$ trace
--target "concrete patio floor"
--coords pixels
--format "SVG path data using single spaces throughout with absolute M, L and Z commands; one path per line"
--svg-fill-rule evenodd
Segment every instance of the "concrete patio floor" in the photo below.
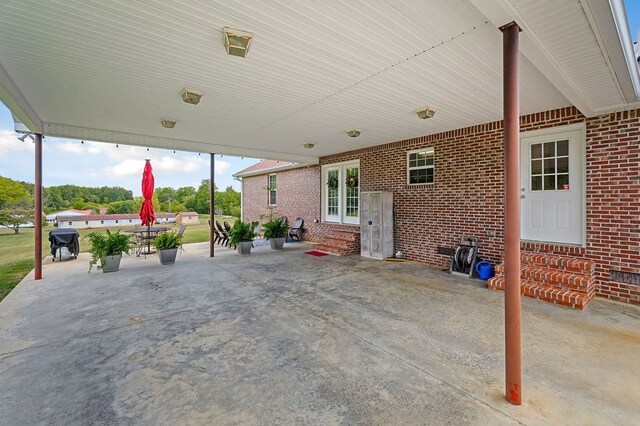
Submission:
M 46 424 L 344 424 L 637 424 L 640 420 L 640 307 L 596 300 L 584 313 L 523 298 L 524 406 L 512 407 L 503 399 L 503 293 L 485 290 L 480 281 L 457 278 L 421 264 L 384 262 L 357 257 L 314 257 L 302 253 L 312 247 L 305 243 L 288 244 L 282 253 L 257 246 L 250 256 L 240 256 L 228 249 L 218 249 L 216 258 L 209 260 L 207 244 L 189 244 L 173 266 L 161 266 L 156 258 L 124 257 L 119 273 L 88 272 L 87 254 L 74 261 L 44 265 L 44 281 L 34 282 L 29 275 L 0 305 L 0 421 L 3 425 Z

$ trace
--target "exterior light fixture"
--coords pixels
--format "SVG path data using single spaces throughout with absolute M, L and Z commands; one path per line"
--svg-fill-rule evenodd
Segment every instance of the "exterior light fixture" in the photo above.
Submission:
M 234 29 L 227 27 L 223 27 L 223 40 L 227 54 L 240 57 L 245 58 L 248 52 L 253 35 L 252 33 Z
M 310 149 L 314 148 L 315 144 L 310 142 L 307 142 L 303 144 L 304 148 L 309 149 Z
M 162 126 L 170 129 L 174 128 L 177 122 L 177 120 L 172 119 L 163 117 L 160 121 Z
M 348 136 L 353 138 L 358 137 L 361 133 L 361 131 L 357 129 L 349 129 L 351 130 L 347 130 L 347 132 L 346 132 Z
M 185 87 L 180 91 L 180 95 L 185 103 L 196 105 L 200 103 L 201 97 L 205 94 L 202 92 L 191 89 L 189 89 Z
M 417 110 L 415 112 L 420 119 L 427 119 L 432 118 L 435 114 L 436 110 L 430 107 L 425 107 Z

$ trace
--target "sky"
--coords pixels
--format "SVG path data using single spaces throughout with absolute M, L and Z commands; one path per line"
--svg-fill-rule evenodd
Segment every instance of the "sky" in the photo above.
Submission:
M 153 166 L 156 187 L 172 187 L 193 186 L 197 188 L 202 180 L 209 177 L 209 155 L 154 149 L 147 150 L 146 148 L 93 142 L 46 137 L 43 149 L 43 186 L 70 184 L 82 186 L 120 186 L 133 191 L 134 196 L 141 195 L 140 181 L 145 158 L 150 158 Z M 30 182 L 34 182 L 34 145 L 30 142 L 20 142 L 13 130 L 13 120 L 8 109 L 0 102 L 0 175 L 13 179 Z M 259 161 L 254 159 L 225 156 L 216 156 L 215 162 L 216 182 L 218 188 L 223 189 L 230 185 L 239 191 L 241 184 L 233 179 L 232 174 Z M 640 0 L 625 0 L 630 30 L 633 41 L 637 41 L 640 24 Z
M 640 0 L 625 0 L 625 7 L 627 12 L 627 16 L 632 39 L 634 42 L 638 42 L 638 28 L 640 28 Z
M 43 148 L 43 183 L 45 187 L 67 184 L 92 187 L 107 186 L 119 186 L 132 190 L 135 197 L 141 195 L 141 177 L 146 158 L 150 158 L 154 173 L 155 187 L 172 187 L 193 186 L 197 188 L 202 180 L 209 178 L 209 154 L 202 154 L 165 150 L 141 147 L 136 147 L 95 142 L 45 137 Z M 16 180 L 34 182 L 34 144 L 28 139 L 24 142 L 19 141 L 14 130 L 13 121 L 10 111 L 0 101 L 0 175 Z M 215 159 L 215 181 L 218 188 L 223 190 L 230 185 L 240 192 L 240 183 L 232 178 L 233 174 L 259 161 L 259 159 L 243 158 L 217 155 Z

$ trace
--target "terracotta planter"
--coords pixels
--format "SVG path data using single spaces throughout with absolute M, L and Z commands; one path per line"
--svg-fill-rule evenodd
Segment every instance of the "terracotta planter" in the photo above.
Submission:
M 110 256 L 106 256 L 106 261 L 104 265 L 103 264 L 101 270 L 102 268 L 103 273 L 118 271 L 119 269 L 120 262 L 122 257 L 122 253 L 118 255 Z
M 269 240 L 271 249 L 277 250 L 281 250 L 283 247 L 286 240 L 286 237 L 282 237 L 280 238 L 270 238 Z
M 241 241 L 237 246 L 237 253 L 243 255 L 250 254 L 253 243 L 252 241 Z
M 169 249 L 163 249 L 159 250 L 159 257 L 161 264 L 165 265 L 169 264 L 173 264 L 175 263 L 176 255 L 177 257 L 178 248 L 173 248 Z

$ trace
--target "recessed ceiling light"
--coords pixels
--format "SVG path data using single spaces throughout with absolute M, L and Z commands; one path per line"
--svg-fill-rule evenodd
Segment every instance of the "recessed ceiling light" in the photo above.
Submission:
M 415 111 L 415 112 L 419 118 L 424 119 L 428 119 L 433 117 L 435 113 L 435 109 L 434 109 L 430 107 L 424 107 Z
M 348 136 L 353 138 L 358 137 L 361 133 L 361 131 L 357 129 L 351 129 L 346 132 L 348 135 Z
M 307 142 L 303 144 L 304 148 L 309 149 L 310 149 L 314 148 L 315 144 L 310 142 Z
M 177 120 L 172 119 L 163 117 L 160 121 L 162 126 L 166 128 L 174 128 L 177 122 Z
M 180 95 L 185 103 L 187 103 L 195 105 L 199 104 L 200 100 L 204 93 L 195 90 L 184 88 L 180 91 Z
M 234 29 L 227 27 L 223 27 L 223 38 L 226 51 L 229 55 L 245 58 L 248 52 L 253 35 L 254 34 L 248 32 Z

